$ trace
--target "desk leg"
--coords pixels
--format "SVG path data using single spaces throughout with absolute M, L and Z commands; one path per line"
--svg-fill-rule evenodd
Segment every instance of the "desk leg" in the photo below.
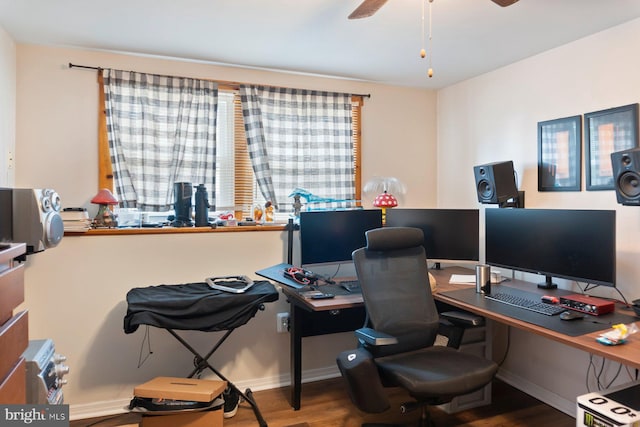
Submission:
M 301 394 L 302 346 L 302 317 L 304 314 L 301 309 L 294 304 L 290 304 L 290 320 L 289 324 L 290 342 L 290 365 L 291 389 L 290 404 L 294 410 L 300 410 Z

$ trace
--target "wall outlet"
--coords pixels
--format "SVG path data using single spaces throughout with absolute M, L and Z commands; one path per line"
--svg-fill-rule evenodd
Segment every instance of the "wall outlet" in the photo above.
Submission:
M 289 313 L 287 312 L 280 312 L 282 313 L 277 313 L 277 332 L 280 333 L 285 333 L 289 331 Z

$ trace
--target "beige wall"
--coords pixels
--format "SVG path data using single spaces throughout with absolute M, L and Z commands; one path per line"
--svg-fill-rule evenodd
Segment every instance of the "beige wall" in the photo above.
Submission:
M 617 277 L 619 291 L 630 301 L 640 297 L 640 266 L 637 261 L 640 254 L 640 209 L 617 205 L 615 191 L 537 192 L 537 122 L 544 121 L 640 102 L 640 58 L 636 53 L 637 42 L 640 38 L 640 19 L 631 22 L 439 91 L 438 96 L 438 206 L 459 205 L 470 207 L 478 206 L 474 187 L 473 166 L 494 161 L 513 160 L 519 179 L 519 188 L 526 191 L 526 208 L 557 208 L 612 209 L 617 211 Z M 586 393 L 585 381 L 589 360 L 588 355 L 550 341 L 516 331 L 512 336 L 512 344 L 509 356 L 501 372 L 540 397 L 553 402 L 564 399 L 565 409 L 573 413 L 576 396 Z M 597 288 L 591 294 L 620 298 L 614 290 Z M 619 380 L 630 381 L 624 370 Z M 613 372 L 618 365 L 607 363 Z M 606 375 L 606 384 L 612 379 L 612 375 Z
M 94 72 L 67 69 L 67 62 L 142 71 L 372 94 L 365 102 L 363 125 L 364 139 L 363 176 L 386 175 L 400 177 L 409 187 L 405 206 L 477 207 L 472 165 L 512 158 L 519 176 L 519 186 L 526 191 L 527 207 L 616 209 L 618 216 L 618 287 L 628 300 L 640 297 L 638 258 L 640 235 L 639 209 L 617 205 L 614 192 L 537 193 L 537 122 L 638 102 L 640 83 L 635 43 L 640 37 L 640 21 L 635 21 L 439 91 L 436 100 L 433 92 L 346 81 L 113 54 L 22 45 L 17 46 L 16 186 L 52 186 L 62 195 L 65 206 L 86 206 L 96 190 L 96 85 Z M 156 375 L 184 375 L 191 369 L 190 356 L 161 330 L 151 329 L 152 357 L 140 368 L 136 368 L 143 332 L 125 336 L 122 330 L 126 293 L 131 287 L 196 280 L 213 273 L 248 273 L 285 259 L 285 236 L 279 232 L 196 235 L 65 238 L 58 248 L 31 257 L 27 263 L 27 300 L 32 338 L 50 337 L 68 358 L 72 371 L 65 394 L 75 414 L 107 412 L 129 397 L 133 385 Z M 500 375 L 529 392 L 571 414 L 576 395 L 584 394 L 589 355 L 532 335 L 512 331 L 511 348 Z M 259 389 L 288 381 L 288 336 L 275 333 L 275 313 L 286 310 L 286 301 L 280 300 L 232 335 L 213 360 L 233 381 Z M 354 344 L 350 333 L 305 339 L 305 378 L 320 377 L 334 371 L 333 360 L 338 350 Z M 204 349 L 213 341 L 210 334 L 191 333 L 191 337 Z M 12 49 L 0 48 L 0 63 L 12 60 Z M 607 363 L 607 382 L 617 366 Z M 1 76 L 0 83 L 11 87 L 12 79 Z M 617 296 L 613 291 L 596 290 L 604 296 Z
M 137 365 L 144 330 L 126 336 L 121 328 L 126 308 L 125 295 L 132 287 L 203 280 L 209 275 L 246 274 L 286 260 L 286 239 L 283 232 L 264 232 L 104 237 L 65 237 L 58 247 L 28 258 L 26 273 L 27 297 L 24 305 L 30 309 L 30 338 L 52 338 L 59 352 L 66 355 L 71 369 L 64 391 L 74 417 L 120 410 L 130 396 L 134 385 L 159 375 L 185 375 L 192 370 L 191 356 L 164 331 L 151 328 L 152 357 L 139 369 Z M 97 85 L 95 72 L 68 68 L 67 63 L 225 80 L 370 94 L 363 108 L 363 180 L 376 175 L 399 177 L 407 186 L 406 206 L 436 206 L 435 93 L 431 91 L 400 88 L 357 82 L 216 66 L 143 57 L 25 45 L 17 45 L 17 129 L 16 186 L 21 187 L 52 187 L 61 195 L 64 206 L 86 206 L 95 211 L 89 202 L 97 190 Z M 289 334 L 276 334 L 276 312 L 288 311 L 287 304 L 282 297 L 245 326 L 234 332 L 213 357 L 213 364 L 242 388 L 248 386 L 256 389 L 274 387 L 289 381 Z M 336 374 L 335 354 L 355 344 L 352 333 L 304 339 L 304 378 L 309 379 Z M 199 349 L 205 351 L 213 344 L 216 334 L 187 333 Z
M 9 165 L 8 160 L 9 152 L 15 152 L 15 148 L 16 88 L 16 47 L 14 42 L 4 30 L 0 26 L 0 186 L 13 186 L 15 169 Z

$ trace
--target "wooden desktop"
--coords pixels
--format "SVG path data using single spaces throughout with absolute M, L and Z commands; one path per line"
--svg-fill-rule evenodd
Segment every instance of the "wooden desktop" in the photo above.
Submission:
M 331 299 L 313 300 L 302 297 L 296 289 L 287 285 L 280 272 L 286 263 L 256 273 L 282 284 L 281 288 L 291 305 L 289 322 L 291 346 L 290 350 L 291 372 L 291 406 L 296 410 L 300 408 L 301 392 L 302 337 L 352 331 L 363 326 L 365 315 L 363 300 L 360 293 L 337 295 Z M 450 267 L 438 270 L 429 270 L 438 282 L 434 298 L 437 302 L 474 313 L 501 323 L 548 338 L 595 355 L 632 367 L 640 368 L 640 334 L 631 335 L 625 344 L 617 346 L 606 346 L 595 341 L 598 335 L 608 329 L 605 325 L 601 330 L 577 336 L 573 336 L 527 322 L 516 317 L 503 314 L 451 297 L 447 292 L 457 290 L 475 288 L 475 285 L 449 283 L 450 275 L 455 274 L 474 274 L 473 270 L 461 267 Z M 562 290 L 550 291 L 539 289 L 534 284 L 518 280 L 510 280 L 502 284 L 542 295 L 567 292 Z M 635 321 L 633 311 L 622 307 L 618 303 L 616 319 Z
M 625 344 L 616 346 L 607 346 L 596 342 L 596 338 L 608 328 L 578 336 L 571 336 L 512 317 L 504 315 L 456 300 L 446 295 L 446 291 L 468 288 L 470 285 L 450 284 L 449 279 L 452 274 L 474 274 L 471 270 L 458 267 L 451 267 L 441 270 L 430 270 L 439 285 L 434 297 L 438 301 L 449 304 L 458 308 L 472 312 L 501 323 L 548 338 L 595 355 L 632 367 L 640 369 L 640 337 L 635 334 L 630 336 Z M 510 280 L 506 285 L 542 295 L 554 292 L 540 289 L 532 283 L 518 280 Z M 617 304 L 616 312 L 627 316 L 626 320 L 632 321 L 637 320 L 632 310 Z

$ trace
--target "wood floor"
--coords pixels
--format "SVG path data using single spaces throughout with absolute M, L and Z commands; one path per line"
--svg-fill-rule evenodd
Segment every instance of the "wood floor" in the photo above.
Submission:
M 288 402 L 288 387 L 255 392 L 254 397 L 264 418 L 270 427 L 358 427 L 364 422 L 377 422 L 412 423 L 418 419 L 420 413 L 400 414 L 399 407 L 401 402 L 412 400 L 400 390 L 393 390 L 392 395 L 392 408 L 383 414 L 374 415 L 361 413 L 351 404 L 341 378 L 303 384 L 301 409 L 297 411 L 292 410 Z M 493 385 L 492 404 L 450 415 L 436 408 L 430 408 L 431 415 L 437 426 L 444 427 L 464 426 L 479 427 L 549 426 L 560 427 L 575 427 L 575 419 L 555 409 L 500 381 L 496 380 Z M 108 427 L 128 425 L 136 426 L 139 420 L 136 415 L 128 414 L 109 418 L 71 421 L 70 427 Z M 224 420 L 224 427 L 254 427 L 258 425 L 250 405 L 242 402 L 234 418 Z

